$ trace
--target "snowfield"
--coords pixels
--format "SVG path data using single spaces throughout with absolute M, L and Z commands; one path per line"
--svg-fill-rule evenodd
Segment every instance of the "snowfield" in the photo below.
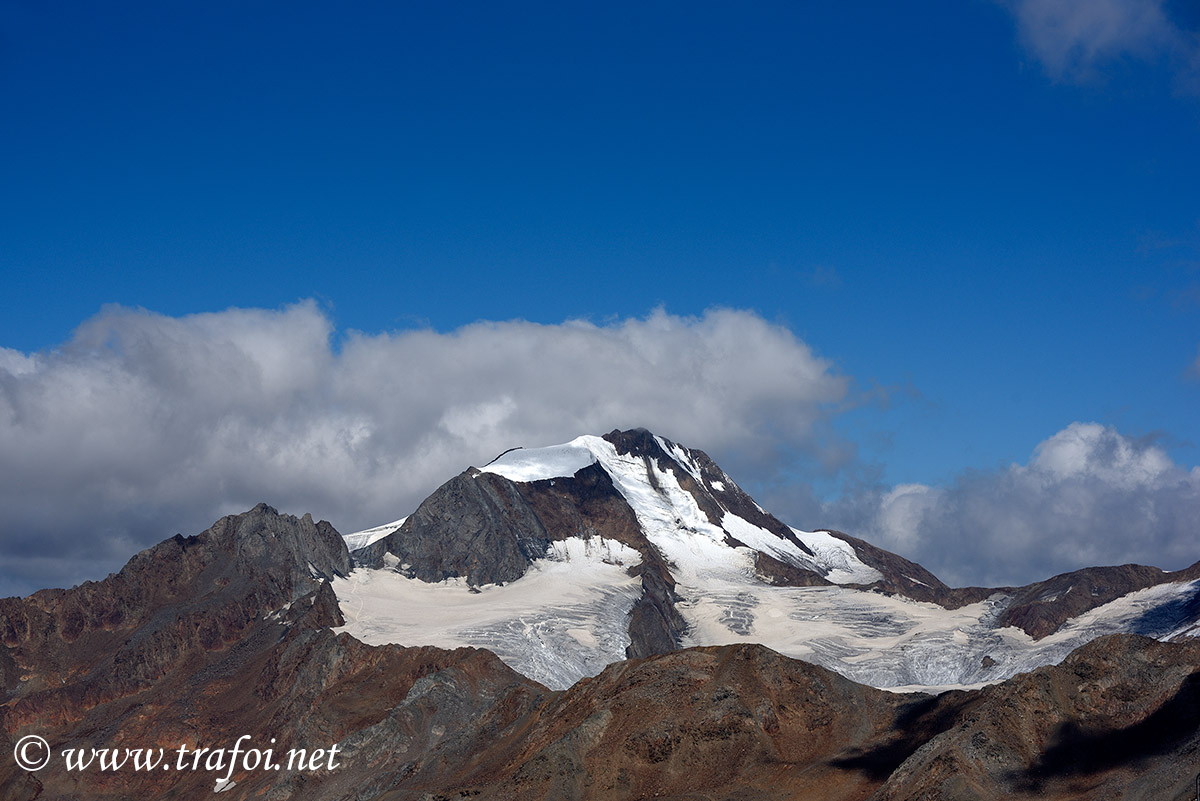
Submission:
M 469 646 L 488 648 L 515 670 L 552 688 L 564 689 L 585 676 L 595 675 L 611 662 L 623 660 L 629 643 L 628 614 L 641 593 L 641 580 L 627 574 L 627 568 L 641 561 L 638 552 L 610 540 L 575 538 L 554 544 L 545 559 L 535 562 L 523 577 L 506 585 L 486 585 L 473 592 L 461 578 L 429 584 L 389 569 L 355 569 L 347 579 L 335 578 L 333 584 L 346 624 L 336 631 L 346 631 L 367 644 L 431 645 L 446 648 Z

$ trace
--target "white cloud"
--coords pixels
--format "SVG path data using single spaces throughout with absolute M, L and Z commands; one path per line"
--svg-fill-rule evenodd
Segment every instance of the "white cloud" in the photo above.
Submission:
M 1093 79 L 1101 68 L 1129 56 L 1151 62 L 1165 56 L 1185 72 L 1196 68 L 1198 48 L 1196 36 L 1176 25 L 1166 10 L 1163 0 L 1009 0 L 1006 4 L 1015 16 L 1022 43 L 1043 65 L 1049 75 L 1057 80 L 1079 81 Z
M 448 333 L 423 330 L 374 335 L 354 331 L 338 338 L 329 319 L 311 302 L 276 311 L 242 309 L 177 318 L 112 306 L 81 326 L 71 341 L 56 350 L 31 355 L 0 349 L 0 474 L 8 477 L 0 489 L 0 595 L 99 576 L 118 567 L 133 551 L 178 531 L 194 533 L 219 516 L 263 501 L 298 514 L 308 510 L 347 531 L 407 514 L 437 485 L 471 464 L 482 464 L 509 447 L 547 445 L 587 433 L 639 426 L 709 450 L 742 474 L 767 475 L 795 458 L 826 459 L 825 450 L 846 450 L 829 432 L 827 410 L 847 398 L 848 382 L 786 329 L 745 311 L 713 310 L 695 319 L 659 312 L 598 326 L 581 320 L 546 326 L 522 321 L 476 323 Z
M 1039 476 L 1049 484 L 1060 483 L 1068 479 L 1094 478 L 1105 484 L 1127 490 L 1154 485 L 1173 468 L 1173 463 L 1164 451 L 1157 447 L 1140 444 L 1121 435 L 1114 430 L 1095 423 L 1082 423 L 1076 422 L 1038 445 L 1029 468 L 1024 468 L 1025 472 Z
M 1196 524 L 1200 519 L 1200 469 L 1176 465 L 1158 444 L 1125 436 L 1109 426 L 1075 422 L 1038 445 L 1029 463 L 995 471 L 968 471 L 947 487 L 909 485 L 859 495 L 824 509 L 833 525 L 852 525 L 859 535 L 923 564 L 948 583 L 959 585 L 1021 585 L 1073 569 L 1103 564 L 1146 563 L 1169 569 L 1182 568 L 1200 559 Z
M 921 545 L 923 524 L 927 514 L 936 507 L 941 494 L 937 489 L 921 484 L 902 484 L 884 493 L 880 499 L 877 517 L 877 530 L 884 533 L 890 549 L 901 554 L 913 554 Z

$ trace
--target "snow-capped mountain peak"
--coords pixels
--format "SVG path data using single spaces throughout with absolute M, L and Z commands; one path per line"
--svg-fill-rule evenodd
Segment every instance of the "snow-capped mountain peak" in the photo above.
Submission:
M 921 566 L 838 532 L 791 529 L 764 510 L 704 453 L 638 429 L 583 436 L 557 446 L 509 450 L 482 468 L 471 468 L 442 485 L 413 514 L 391 525 L 346 536 L 359 569 L 334 583 L 350 632 L 369 642 L 488 647 L 521 672 L 553 687 L 565 687 L 611 662 L 691 646 L 753 641 L 830 668 L 857 681 L 885 688 L 979 685 L 1062 659 L 1071 649 L 1101 634 L 1125 630 L 1165 637 L 1186 630 L 1200 615 L 1200 568 L 1179 575 L 1112 567 L 1083 606 L 1075 600 L 1046 602 L 1050 588 L 949 589 Z

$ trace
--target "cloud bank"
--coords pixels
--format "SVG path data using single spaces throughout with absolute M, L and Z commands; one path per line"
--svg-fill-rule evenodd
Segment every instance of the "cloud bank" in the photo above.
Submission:
M 78 328 L 72 340 L 56 350 L 34 354 L 0 350 L 0 596 L 101 577 L 139 549 L 177 532 L 195 533 L 224 513 L 241 511 L 262 500 L 297 515 L 307 510 L 347 532 L 408 514 L 438 484 L 472 464 L 481 465 L 509 447 L 550 445 L 583 434 L 640 426 L 729 457 L 741 474 L 765 475 L 800 457 L 818 463 L 835 461 L 847 451 L 829 432 L 830 408 L 846 399 L 850 384 L 785 328 L 745 311 L 713 310 L 695 319 L 657 311 L 642 319 L 541 325 L 525 322 L 482 322 L 447 333 L 422 330 L 374 335 L 352 332 L 337 338 L 331 320 L 312 302 L 277 311 L 242 309 L 176 318 L 119 307 L 108 308 Z
M 1094 423 L 1075 423 L 1038 444 L 1027 464 L 991 471 L 966 471 L 949 485 L 861 486 L 830 503 L 814 495 L 805 475 L 862 476 L 854 445 L 832 433 L 833 418 L 858 400 L 852 381 L 785 328 L 746 311 L 712 310 L 697 318 L 656 311 L 644 318 L 545 325 L 523 322 L 482 322 L 448 332 L 338 333 L 329 317 L 311 301 L 279 310 L 238 309 L 176 318 L 114 306 L 85 322 L 59 349 L 32 354 L 0 350 L 0 596 L 101 578 L 140 549 L 178 532 L 197 533 L 223 514 L 242 511 L 261 501 L 297 515 L 308 511 L 347 532 L 406 515 L 442 481 L 511 447 L 559 443 L 582 434 L 641 426 L 709 453 L 773 511 L 798 528 L 836 527 L 919 561 L 951 584 L 1022 584 L 1078 567 L 1134 561 L 1176 569 L 1199 559 L 1200 469 L 1176 465 L 1160 446 Z
M 1172 17 L 1164 0 L 1009 0 L 1005 3 L 1015 16 L 1021 41 L 1028 51 L 1038 59 L 1052 78 L 1065 81 L 1087 81 L 1096 78 L 1101 70 L 1115 62 L 1129 58 L 1152 62 L 1162 59 L 1170 61 L 1188 83 L 1200 66 L 1200 44 L 1195 33 L 1179 25 Z
M 1076 422 L 1039 444 L 1028 463 L 994 471 L 967 471 L 945 488 L 911 484 L 862 493 L 827 507 L 826 513 L 875 543 L 916 560 L 954 585 L 1018 585 L 1085 566 L 1138 562 L 1178 570 L 1200 559 L 1200 468 L 1187 469 L 1173 462 L 1162 448 L 1151 441 L 1132 439 L 1107 426 Z

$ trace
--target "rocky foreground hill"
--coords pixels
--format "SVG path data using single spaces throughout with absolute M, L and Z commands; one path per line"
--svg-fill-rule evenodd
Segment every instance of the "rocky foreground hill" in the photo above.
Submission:
M 1200 640 L 1119 634 L 1095 637 L 1061 660 L 977 689 L 927 693 L 886 691 L 749 641 L 688 647 L 689 627 L 703 622 L 691 575 L 647 534 L 637 509 L 628 517 L 595 469 L 592 475 L 524 482 L 492 472 L 477 497 L 507 499 L 492 516 L 533 514 L 520 534 L 481 524 L 482 540 L 510 554 L 489 564 L 462 557 L 463 548 L 396 554 L 442 515 L 462 517 L 472 504 L 429 506 L 406 532 L 354 561 L 342 537 L 327 523 L 280 514 L 266 505 L 221 520 L 197 536 L 171 538 L 134 557 L 124 569 L 103 581 L 0 600 L 0 799 L 207 798 L 322 799 L 1004 799 L 1192 799 L 1200 766 Z M 585 519 L 603 527 L 592 538 L 625 539 L 626 564 L 599 563 L 595 575 L 629 574 L 630 612 L 623 622 L 629 656 L 558 690 L 517 672 L 488 649 L 365 644 L 344 629 L 350 604 L 336 592 L 367 572 L 377 580 L 423 581 L 412 573 L 458 560 L 459 576 L 427 575 L 443 589 L 497 599 L 478 571 L 508 569 L 504 587 L 517 589 L 542 558 L 576 533 Z M 725 545 L 751 565 L 770 551 L 777 564 L 754 574 L 764 587 L 904 599 L 901 578 L 953 605 L 975 603 L 980 591 L 952 591 L 914 565 L 848 538 L 854 556 L 871 574 L 789 529 L 791 547 L 764 540 Z M 1063 624 L 1105 606 L 1104 596 L 1132 583 L 1140 593 L 1164 585 L 1163 571 L 1131 567 L 1094 571 L 1003 592 L 995 613 L 1014 615 L 1003 630 Z M 162 749 L 168 759 L 152 769 L 67 768 L 66 749 Z M 227 766 L 239 737 L 241 747 L 322 754 L 301 767 Z M 1173 626 L 1196 618 L 1195 594 L 1177 593 L 1150 610 Z M 46 739 L 52 761 L 37 772 L 20 768 L 14 748 L 33 734 Z M 713 516 L 733 527 L 728 477 L 700 468 L 697 485 L 715 484 Z M 177 761 L 179 747 L 224 749 L 222 766 L 206 770 L 213 753 Z M 652 444 L 638 434 L 624 448 L 645 466 L 658 455 L 635 455 Z M 1084 613 L 1054 603 L 1080 586 Z M 397 611 L 416 619 L 438 611 L 427 607 Z M 837 586 L 830 578 L 873 581 Z

